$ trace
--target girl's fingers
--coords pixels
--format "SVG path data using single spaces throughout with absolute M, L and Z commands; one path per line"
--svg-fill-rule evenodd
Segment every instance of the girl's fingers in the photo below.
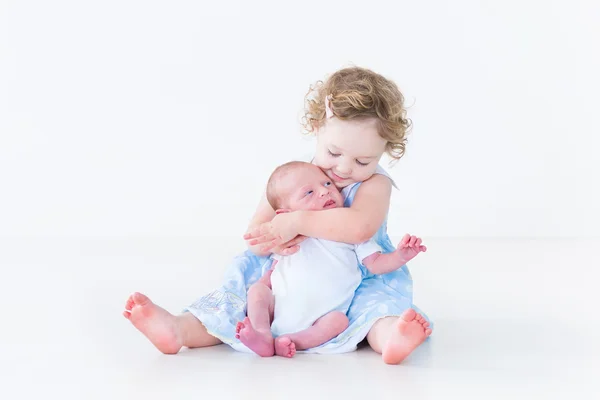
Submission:
M 287 248 L 283 251 L 284 255 L 291 255 L 297 252 L 300 248 L 297 244 L 296 246 L 289 247 Z
M 252 239 L 248 241 L 248 244 L 252 246 L 259 244 L 261 244 L 267 242 L 266 237 L 266 236 L 267 235 Z

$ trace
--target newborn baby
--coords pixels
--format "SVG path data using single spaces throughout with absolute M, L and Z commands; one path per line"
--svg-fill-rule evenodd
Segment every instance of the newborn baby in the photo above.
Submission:
M 247 317 L 236 325 L 236 337 L 250 349 L 261 356 L 271 356 L 275 354 L 291 358 L 297 351 L 319 346 L 343 332 L 348 326 L 347 312 L 355 292 L 362 280 L 361 263 L 374 274 L 384 274 L 400 268 L 422 251 L 426 251 L 420 239 L 406 235 L 393 253 L 381 254 L 381 247 L 373 240 L 354 245 L 315 238 L 308 238 L 301 243 L 299 251 L 289 256 L 273 255 L 273 267 L 248 290 Z M 329 177 L 313 164 L 302 162 L 290 162 L 279 167 L 272 173 L 267 186 L 267 199 L 277 213 L 301 210 L 325 210 L 343 206 L 342 196 Z

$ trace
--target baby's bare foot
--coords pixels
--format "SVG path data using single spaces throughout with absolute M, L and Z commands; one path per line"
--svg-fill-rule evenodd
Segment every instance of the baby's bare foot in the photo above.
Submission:
M 398 319 L 397 323 L 393 328 L 390 338 L 383 348 L 382 353 L 383 361 L 388 364 L 397 364 L 401 362 L 431 334 L 431 329 L 429 329 L 429 324 L 422 316 L 412 309 L 407 309 Z
M 296 353 L 296 349 L 295 344 L 289 337 L 281 336 L 275 339 L 275 354 L 280 356 L 289 358 L 293 357 Z
M 140 293 L 136 292 L 129 297 L 126 304 L 126 309 L 123 314 L 140 331 L 162 352 L 166 354 L 175 354 L 182 348 L 182 342 L 176 321 L 176 317 L 150 301 L 148 297 Z
M 236 328 L 236 337 L 245 345 L 254 352 L 262 357 L 270 357 L 274 355 L 274 347 L 273 338 L 270 330 L 263 332 L 255 330 L 252 325 L 249 318 L 247 316 L 242 322 L 238 322 Z

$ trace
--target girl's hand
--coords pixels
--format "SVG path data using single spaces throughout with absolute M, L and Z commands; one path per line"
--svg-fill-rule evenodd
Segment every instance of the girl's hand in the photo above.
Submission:
M 261 251 L 269 251 L 290 241 L 295 238 L 298 234 L 295 224 L 294 212 L 288 212 L 276 215 L 270 222 L 266 222 L 244 234 L 244 239 L 247 240 L 250 246 L 262 245 Z
M 303 235 L 299 235 L 290 241 L 279 246 L 274 247 L 271 252 L 282 256 L 286 256 L 291 255 L 297 252 L 300 248 L 299 244 L 307 238 Z

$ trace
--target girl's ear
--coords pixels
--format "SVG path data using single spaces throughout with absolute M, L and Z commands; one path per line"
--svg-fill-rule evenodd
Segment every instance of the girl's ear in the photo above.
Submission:
M 276 214 L 287 213 L 287 212 L 291 212 L 291 210 L 289 209 L 278 209 L 277 211 L 276 209 Z

